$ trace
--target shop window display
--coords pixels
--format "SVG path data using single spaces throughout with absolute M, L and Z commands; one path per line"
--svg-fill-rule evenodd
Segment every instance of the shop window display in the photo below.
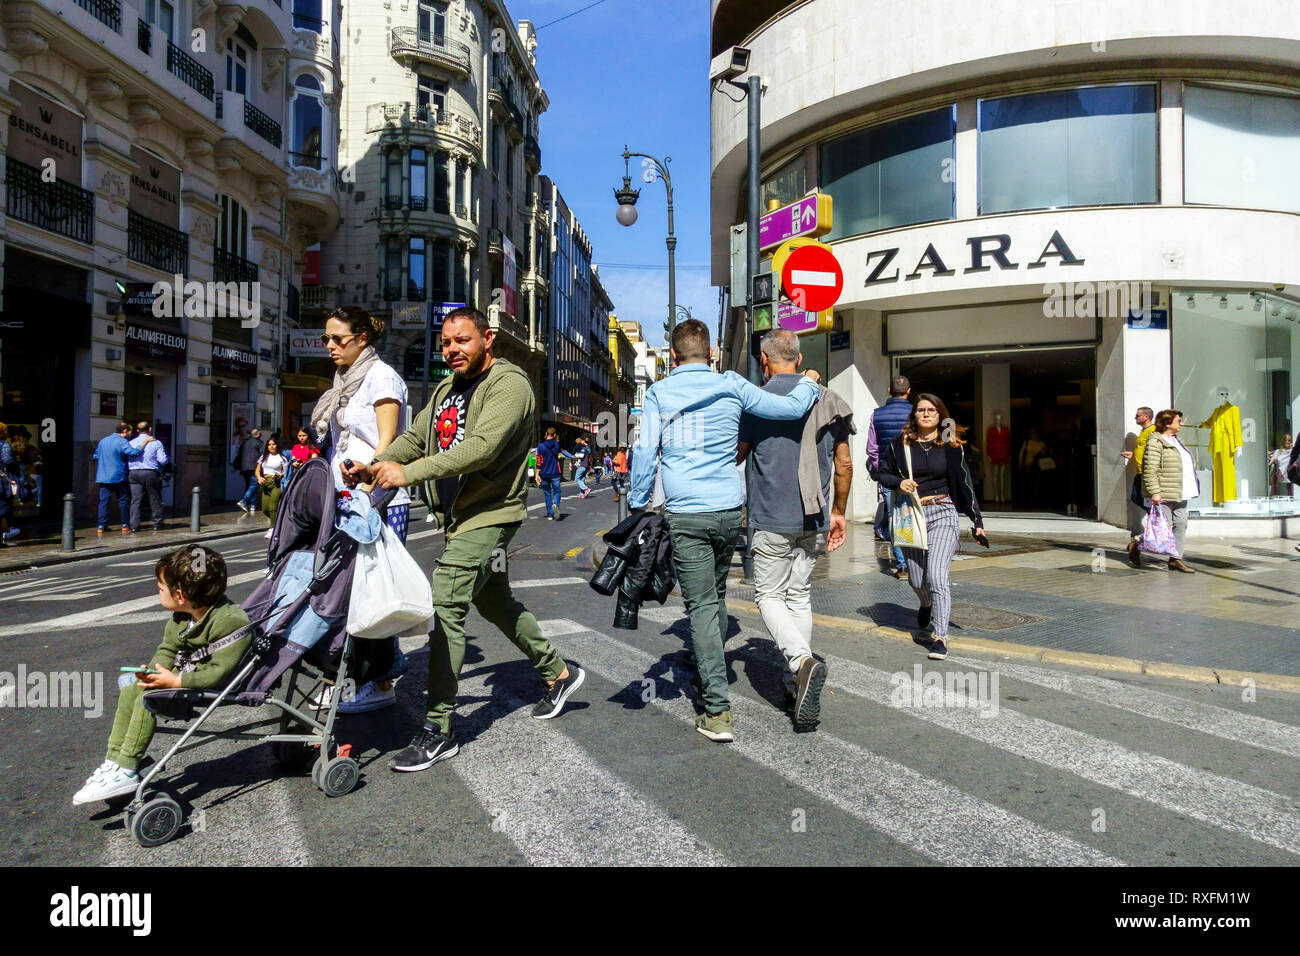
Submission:
M 1300 367 L 1300 303 L 1260 290 L 1176 290 L 1172 297 L 1173 407 L 1183 410 L 1185 426 L 1180 436 L 1195 457 L 1202 494 L 1190 502 L 1191 514 L 1201 516 L 1276 516 L 1300 514 L 1300 490 L 1285 481 L 1284 472 L 1300 404 L 1291 369 Z

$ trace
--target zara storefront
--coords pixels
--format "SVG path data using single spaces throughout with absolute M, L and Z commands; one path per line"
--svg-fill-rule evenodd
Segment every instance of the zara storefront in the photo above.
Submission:
M 863 416 L 884 399 L 890 375 L 907 374 L 915 391 L 937 392 L 980 452 L 986 510 L 1056 512 L 1125 525 L 1130 472 L 1123 457 L 1137 406 L 1181 409 L 1202 482 L 1192 534 L 1267 537 L 1300 529 L 1300 500 L 1277 470 L 1300 411 L 1300 140 L 1300 26 L 1289 2 L 1259 3 L 1249 24 L 1214 3 L 1136 4 L 1096 0 L 1084 17 L 1075 2 L 996 0 L 978 6 L 942 1 L 816 0 L 795 4 L 713 2 L 713 53 L 737 44 L 752 50 L 751 67 L 763 76 L 763 201 L 783 205 L 816 188 L 834 197 L 834 227 L 828 236 L 846 277 L 833 332 L 804 341 L 804 353 Z M 745 106 L 715 92 L 712 100 L 714 281 L 727 283 L 729 226 L 744 219 Z M 745 343 L 742 311 L 728 315 L 724 364 L 743 369 Z M 855 481 L 852 509 L 860 519 L 874 512 L 875 488 Z M 863 426 L 854 455 L 866 455 Z

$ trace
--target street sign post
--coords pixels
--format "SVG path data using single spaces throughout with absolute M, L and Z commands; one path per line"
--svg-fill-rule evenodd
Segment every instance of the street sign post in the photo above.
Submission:
M 819 312 L 831 308 L 838 300 L 843 288 L 843 272 L 833 253 L 823 246 L 810 245 L 794 249 L 786 259 L 781 272 L 782 288 L 794 304 L 809 312 Z
M 775 277 L 772 272 L 760 272 L 753 276 L 751 291 L 751 299 L 753 314 L 753 331 L 769 331 L 773 326 L 773 305 L 776 298 Z
M 760 250 L 779 245 L 793 238 L 803 236 L 814 237 L 823 235 L 831 230 L 833 223 L 833 212 L 832 197 L 825 193 L 812 193 L 792 204 L 779 208 L 759 218 L 759 242 Z

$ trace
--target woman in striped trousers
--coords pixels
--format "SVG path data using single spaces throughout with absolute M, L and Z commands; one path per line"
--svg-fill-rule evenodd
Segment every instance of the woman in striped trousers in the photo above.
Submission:
M 932 393 L 919 394 L 912 413 L 900 436 L 890 443 L 881 459 L 880 482 L 887 487 L 919 498 L 926 524 L 928 551 L 903 547 L 908 566 L 909 582 L 919 599 L 918 624 L 922 629 L 934 621 L 934 638 L 928 656 L 936 660 L 946 659 L 951 600 L 949 572 L 960 534 L 958 513 L 966 514 L 974 523 L 973 535 L 980 544 L 988 547 L 973 483 L 965 461 L 963 433 L 966 429 L 952 421 L 942 401 Z

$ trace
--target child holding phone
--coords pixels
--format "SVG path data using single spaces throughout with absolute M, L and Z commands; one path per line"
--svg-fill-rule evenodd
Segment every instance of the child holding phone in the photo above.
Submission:
M 139 679 L 122 687 L 104 761 L 90 776 L 73 798 L 74 805 L 109 799 L 133 792 L 139 785 L 137 769 L 155 732 L 156 720 L 143 704 L 144 691 L 171 688 L 208 688 L 221 685 L 235 669 L 250 643 L 251 632 L 228 639 L 250 623 L 244 611 L 225 596 L 227 573 L 221 554 L 203 546 L 186 546 L 161 557 L 154 567 L 161 607 L 173 612 L 150 664 L 122 670 L 136 673 Z M 191 664 L 184 662 L 200 649 L 213 647 L 211 654 Z

